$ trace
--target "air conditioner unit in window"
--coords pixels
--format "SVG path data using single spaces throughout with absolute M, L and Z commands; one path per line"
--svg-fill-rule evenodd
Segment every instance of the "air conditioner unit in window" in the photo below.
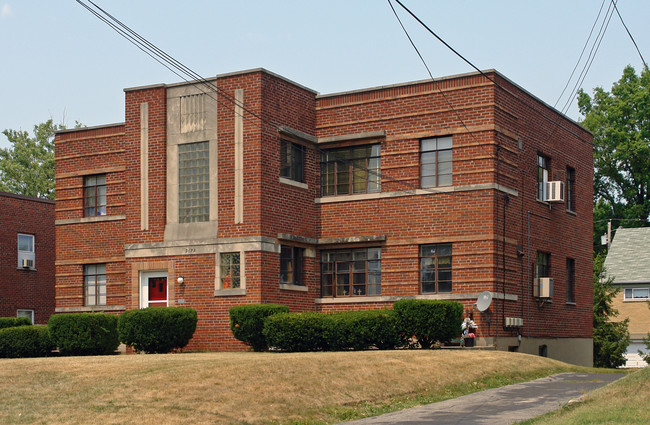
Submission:
M 553 278 L 546 277 L 542 277 L 537 279 L 535 287 L 534 296 L 541 298 L 552 298 L 553 292 Z
M 564 202 L 564 181 L 552 181 L 550 182 L 546 182 L 546 189 L 544 194 L 546 198 L 545 201 L 550 202 Z
M 21 266 L 24 268 L 32 268 L 34 264 L 34 261 L 31 259 L 23 258 L 21 262 Z

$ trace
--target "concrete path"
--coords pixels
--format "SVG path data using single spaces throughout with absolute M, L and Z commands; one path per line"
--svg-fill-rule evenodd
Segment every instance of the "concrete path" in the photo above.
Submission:
M 624 376 L 619 374 L 562 373 L 533 381 L 487 390 L 436 403 L 345 423 L 345 425 L 422 424 L 450 425 L 455 424 L 510 424 L 539 416 L 562 407 L 566 403 L 581 396 L 590 391 L 608 384 Z

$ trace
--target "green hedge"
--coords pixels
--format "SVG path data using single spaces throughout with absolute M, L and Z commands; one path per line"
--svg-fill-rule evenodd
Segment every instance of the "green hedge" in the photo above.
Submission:
M 283 305 L 273 304 L 255 304 L 253 305 L 244 305 L 231 307 L 229 311 L 230 321 L 230 328 L 234 337 L 250 345 L 254 351 L 263 351 L 269 349 L 263 333 L 264 321 L 269 316 L 280 313 L 289 313 L 289 307 Z
M 397 316 L 398 328 L 404 344 L 412 344 L 411 338 L 415 337 L 422 348 L 433 348 L 436 342 L 446 343 L 459 336 L 461 332 L 460 325 L 462 321 L 463 308 L 462 304 L 456 301 L 403 299 L 394 303 L 394 310 Z
M 328 349 L 333 351 L 350 349 L 357 350 L 364 350 L 375 347 L 381 349 L 393 349 L 399 344 L 400 340 L 396 325 L 396 317 L 393 310 L 381 310 L 355 311 L 331 314 L 323 314 L 323 331 Z
M 75 313 L 71 314 L 60 314 L 51 316 L 48 324 L 52 339 L 62 355 L 102 355 L 114 353 L 119 344 L 117 329 L 117 316 L 101 313 Z
M 328 344 L 324 335 L 324 326 L 323 313 L 281 313 L 270 316 L 265 320 L 263 332 L 269 347 L 273 347 L 279 349 L 289 351 L 307 351 L 328 350 Z
M 31 320 L 25 317 L 0 317 L 0 329 L 11 328 L 9 327 L 25 326 L 32 325 Z
M 186 346 L 196 330 L 197 320 L 197 314 L 194 309 L 186 307 L 151 307 L 143 309 L 130 310 L 121 314 L 118 319 L 119 341 L 131 346 L 138 352 L 154 353 L 168 353 L 177 348 L 182 348 Z
M 264 330 L 269 346 L 286 351 L 307 351 L 363 350 L 371 348 L 390 349 L 394 348 L 399 344 L 400 340 L 396 325 L 396 317 L 392 310 L 370 310 L 368 311 L 356 311 L 330 314 L 322 313 L 287 313 L 274 315 L 267 318 L 265 322 Z
M 42 357 L 50 355 L 55 346 L 50 337 L 48 326 L 42 325 L 33 326 L 27 325 L 0 329 L 0 358 Z

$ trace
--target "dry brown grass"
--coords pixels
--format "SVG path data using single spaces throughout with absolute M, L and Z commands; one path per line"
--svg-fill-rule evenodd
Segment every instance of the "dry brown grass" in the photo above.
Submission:
M 332 414 L 338 407 L 390 403 L 406 396 L 439 393 L 452 386 L 471 384 L 489 377 L 527 377 L 532 372 L 542 374 L 571 369 L 568 365 L 537 356 L 491 351 L 410 351 L 406 350 L 333 353 L 303 353 L 283 354 L 261 353 L 206 353 L 159 355 L 130 355 L 95 357 L 69 357 L 38 359 L 0 359 L 0 423 L 23 424 L 124 424 L 128 423 L 149 424 L 191 423 L 196 424 L 268 423 L 311 423 L 337 420 Z

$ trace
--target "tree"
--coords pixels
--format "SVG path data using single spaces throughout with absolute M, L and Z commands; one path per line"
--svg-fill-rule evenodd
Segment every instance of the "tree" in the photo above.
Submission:
M 599 237 L 604 233 L 607 219 L 629 220 L 628 225 L 640 225 L 650 217 L 650 71 L 646 68 L 638 76 L 632 66 L 626 66 L 620 80 L 614 83 L 610 93 L 597 86 L 593 91 L 593 99 L 581 89 L 578 96 L 579 109 L 584 118 L 581 124 L 593 133 L 594 153 L 594 196 L 596 217 L 602 221 L 594 220 L 595 246 L 599 246 Z
M 19 131 L 7 129 L 2 132 L 13 146 L 0 149 L 0 191 L 15 193 L 30 196 L 53 199 L 55 194 L 54 167 L 54 149 L 53 140 L 55 131 L 66 128 L 62 125 L 54 125 L 51 119 L 43 123 L 34 126 L 34 137 L 31 137 L 27 131 Z
M 614 368 L 625 364 L 626 360 L 624 354 L 630 342 L 628 327 L 629 318 L 617 323 L 610 320 L 618 315 L 618 311 L 613 308 L 612 301 L 620 289 L 612 287 L 613 278 L 608 278 L 603 264 L 605 256 L 600 253 L 594 260 L 593 287 L 594 294 L 593 317 L 593 354 L 595 367 L 601 367 Z

